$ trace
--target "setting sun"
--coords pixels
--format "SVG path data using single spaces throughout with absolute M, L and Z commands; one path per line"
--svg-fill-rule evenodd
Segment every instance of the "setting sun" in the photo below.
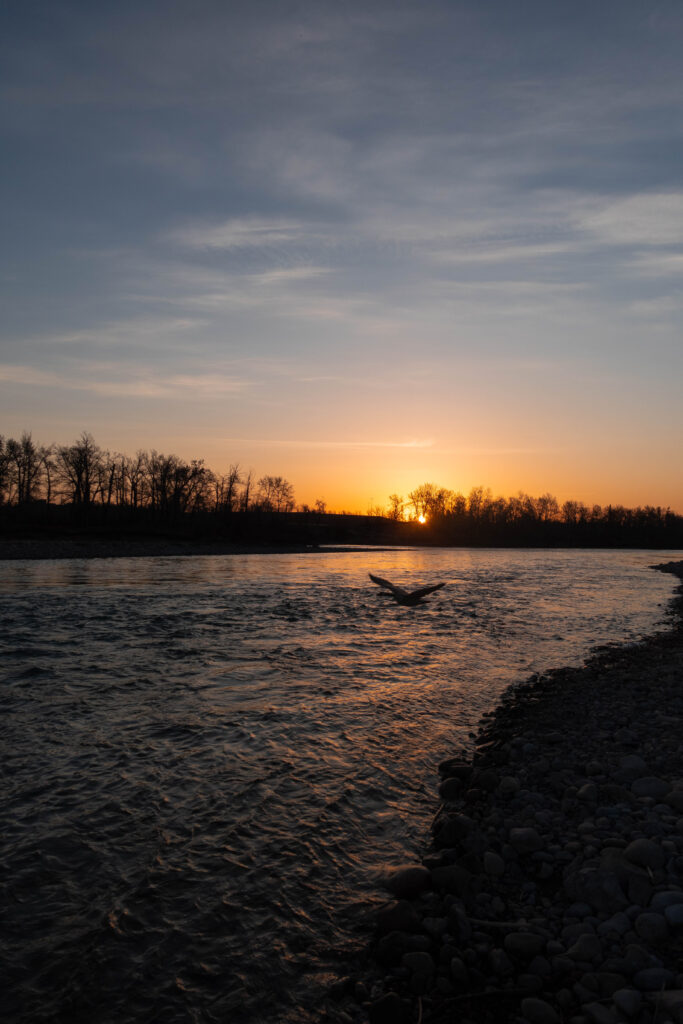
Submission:
M 418 517 L 418 522 L 422 524 L 425 524 L 427 520 L 425 515 L 421 513 Z

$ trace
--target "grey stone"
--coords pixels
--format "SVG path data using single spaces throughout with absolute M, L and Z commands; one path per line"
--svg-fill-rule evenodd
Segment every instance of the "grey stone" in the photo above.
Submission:
M 612 998 L 614 1003 L 623 1014 L 628 1017 L 634 1017 L 638 1012 L 642 1004 L 642 995 L 639 991 L 629 988 L 624 988 L 615 992 Z
M 614 1020 L 610 1009 L 599 1002 L 595 1001 L 583 1005 L 582 1010 L 586 1017 L 594 1024 L 614 1024 Z
M 410 949 L 410 936 L 407 932 L 393 931 L 380 938 L 377 947 L 377 956 L 380 962 L 387 966 L 393 966 L 399 964 L 403 955 Z
M 536 975 L 542 978 L 549 978 L 552 974 L 552 968 L 550 963 L 544 956 L 535 956 L 528 965 L 528 972 L 531 974 Z
M 668 890 L 655 893 L 650 902 L 650 909 L 657 911 L 664 910 L 666 907 L 678 904 L 683 904 L 683 891 L 677 890 Z
M 665 859 L 661 848 L 651 840 L 644 838 L 640 838 L 631 842 L 624 851 L 624 856 L 633 863 L 645 868 L 656 870 L 662 867 Z
M 560 1024 L 560 1019 L 556 1011 L 549 1003 L 535 997 L 527 997 L 522 999 L 521 1006 L 522 1015 L 532 1024 Z
M 499 877 L 503 875 L 505 871 L 505 860 L 496 853 L 492 851 L 486 851 L 483 858 L 483 865 L 486 873 L 494 877 Z
M 426 952 L 414 951 L 416 952 L 408 952 L 403 955 L 401 962 L 402 966 L 414 974 L 432 975 L 435 971 L 435 963 L 431 955 Z
M 444 779 L 439 788 L 439 794 L 444 801 L 456 801 L 460 796 L 463 789 L 463 783 L 459 778 L 452 777 Z
M 515 957 L 522 960 L 529 960 L 542 952 L 545 946 L 545 941 L 542 936 L 528 932 L 512 932 L 505 936 L 504 945 L 506 952 Z
M 664 909 L 664 916 L 668 925 L 671 929 L 678 930 L 683 928 L 683 903 L 666 906 Z
M 639 971 L 634 975 L 633 982 L 636 987 L 641 991 L 648 992 L 658 991 L 671 985 L 674 980 L 674 973 L 662 967 L 649 967 Z
M 606 936 L 610 934 L 615 934 L 621 936 L 625 934 L 631 926 L 629 919 L 626 914 L 622 912 L 618 912 L 605 921 L 600 923 L 597 928 L 597 933 L 601 936 Z
M 541 991 L 543 987 L 542 979 L 536 975 L 529 973 L 519 974 L 516 980 L 516 987 L 524 992 L 531 994 L 537 993 Z
M 463 868 L 457 865 L 446 865 L 432 869 L 431 874 L 432 885 L 438 890 L 445 891 L 457 895 L 462 895 L 468 892 L 471 879 L 470 873 Z
M 496 948 L 491 951 L 489 958 L 492 970 L 494 974 L 500 976 L 508 974 L 512 972 L 512 963 L 504 949 Z
M 624 756 L 620 761 L 620 766 L 618 774 L 619 777 L 631 782 L 638 778 L 645 777 L 649 770 L 645 761 L 640 756 L 633 754 Z
M 520 782 L 515 776 L 504 776 L 499 783 L 499 791 L 505 795 L 514 795 L 520 790 Z
M 466 986 L 469 982 L 469 972 L 462 959 L 458 957 L 452 957 L 450 964 L 451 976 L 455 982 L 462 986 Z
M 568 956 L 575 961 L 595 963 L 602 959 L 602 946 L 598 937 L 594 935 L 581 935 L 574 944 L 567 952 Z
M 442 846 L 451 847 L 456 845 L 461 840 L 476 828 L 472 819 L 465 815 L 450 815 L 445 817 L 435 837 Z
M 638 797 L 647 797 L 658 800 L 664 797 L 670 790 L 670 784 L 661 779 L 656 777 L 642 777 L 633 781 L 631 785 L 631 792 Z
M 538 831 L 534 828 L 530 827 L 514 827 L 510 829 L 509 842 L 518 853 L 532 853 L 542 849 L 543 843 Z
M 667 939 L 669 932 L 668 926 L 665 917 L 660 914 L 652 912 L 646 912 L 641 914 L 635 919 L 634 928 L 639 937 L 646 943 L 656 945 L 662 943 Z
M 593 804 L 597 803 L 598 795 L 597 786 L 592 782 L 588 782 L 579 789 L 577 793 L 577 799 L 583 802 Z
M 388 993 L 373 1001 L 370 1005 L 368 1011 L 371 1024 L 402 1024 L 410 1020 L 410 1004 L 405 1002 L 395 993 Z
M 398 868 L 390 874 L 386 881 L 387 888 L 399 898 L 407 898 L 417 895 L 430 885 L 431 879 L 429 870 L 422 865 L 406 865 Z
M 410 932 L 420 932 L 422 928 L 421 920 L 412 904 L 407 901 L 401 900 L 382 908 L 377 915 L 377 925 L 381 934 L 386 934 L 393 931 Z

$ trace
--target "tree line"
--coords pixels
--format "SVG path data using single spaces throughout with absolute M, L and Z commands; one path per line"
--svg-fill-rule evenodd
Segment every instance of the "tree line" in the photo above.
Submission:
M 435 542 L 449 544 L 543 544 L 562 546 L 610 546 L 683 547 L 683 517 L 666 508 L 650 505 L 627 508 L 619 504 L 603 506 L 568 500 L 561 504 L 549 493 L 536 497 L 520 492 L 514 497 L 494 497 L 491 491 L 480 486 L 472 489 L 467 496 L 431 483 L 424 483 L 409 493 L 406 499 L 396 494 L 391 494 L 385 514 L 392 519 L 424 519 Z
M 21 506 L 33 503 L 66 504 L 83 511 L 98 506 L 148 510 L 163 518 L 201 512 L 225 513 L 257 509 L 279 513 L 292 512 L 296 506 L 292 484 L 281 476 L 267 475 L 255 480 L 251 471 L 244 473 L 237 464 L 230 465 L 226 473 L 217 473 L 208 468 L 201 459 L 186 461 L 175 455 L 165 455 L 156 451 L 139 451 L 133 456 L 110 452 L 101 448 L 86 431 L 71 445 L 37 445 L 29 432 L 24 432 L 19 439 L 0 437 L 0 505 Z
M 196 536 L 217 532 L 224 536 L 275 538 L 297 542 L 380 542 L 483 546 L 591 546 L 683 548 L 683 518 L 670 510 L 648 505 L 633 509 L 618 505 L 600 506 L 569 500 L 561 504 L 549 492 L 536 498 L 522 492 L 513 497 L 494 496 L 490 490 L 475 486 L 467 495 L 430 483 L 421 484 L 406 496 L 391 493 L 386 506 L 373 506 L 365 517 L 329 512 L 323 499 L 297 506 L 292 484 L 280 475 L 255 476 L 234 463 L 222 474 L 209 469 L 202 459 L 185 460 L 177 456 L 140 450 L 133 456 L 106 451 L 86 431 L 70 445 L 40 445 L 25 431 L 19 439 L 0 437 L 0 510 L 2 523 L 13 528 L 42 523 L 52 528 L 161 529 L 192 530 Z

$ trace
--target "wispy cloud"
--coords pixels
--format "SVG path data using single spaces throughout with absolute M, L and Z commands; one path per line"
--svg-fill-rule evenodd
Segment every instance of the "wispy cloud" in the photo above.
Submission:
M 398 441 L 374 440 L 352 440 L 296 439 L 227 437 L 222 440 L 226 443 L 250 445 L 272 448 L 282 448 L 341 449 L 345 450 L 358 449 L 428 449 L 434 447 L 434 439 L 414 439 Z
M 90 367 L 87 371 L 73 367 L 64 372 L 40 370 L 32 366 L 5 364 L 0 364 L 0 381 L 31 388 L 40 388 L 52 390 L 83 391 L 96 395 L 154 399 L 189 396 L 196 398 L 225 395 L 243 391 L 250 386 L 248 381 L 219 375 L 201 374 L 179 374 L 157 373 L 132 367 L 127 370 L 120 365 Z

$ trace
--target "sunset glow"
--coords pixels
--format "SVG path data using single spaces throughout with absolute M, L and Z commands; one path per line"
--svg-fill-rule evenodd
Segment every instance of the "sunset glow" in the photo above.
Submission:
M 655 504 L 683 511 L 682 305 L 683 194 L 677 145 L 682 70 L 683 10 L 675 5 L 493 4 L 312 4 L 286 11 L 276 4 L 226 5 L 206 0 L 184 14 L 154 1 L 144 5 L 37 5 L 50 29 L 36 32 L 36 6 L 14 6 L 2 36 L 6 201 L 1 282 L 4 310 L 0 339 L 0 434 L 69 444 L 85 429 L 108 450 L 131 453 L 141 448 L 201 459 L 219 473 L 231 464 L 291 480 L 298 502 L 362 512 L 429 480 L 466 494 L 478 484 L 504 496 L 522 491 L 594 503 Z

